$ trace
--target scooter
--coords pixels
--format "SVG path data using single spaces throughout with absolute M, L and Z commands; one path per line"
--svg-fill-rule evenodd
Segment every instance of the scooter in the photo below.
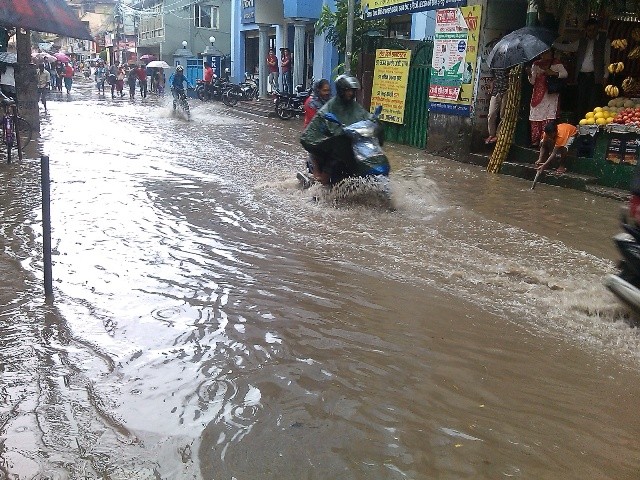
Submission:
M 621 222 L 624 232 L 619 233 L 614 236 L 614 241 L 623 259 L 619 263 L 619 271 L 615 274 L 608 275 L 604 282 L 605 286 L 624 304 L 632 311 L 636 314 L 640 316 L 640 227 L 628 221 L 628 217 L 627 212 L 623 213 Z
M 300 116 L 304 115 L 304 103 L 311 94 L 312 88 L 304 90 L 302 85 L 298 85 L 296 88 L 296 93 L 290 94 L 277 91 L 275 92 L 276 97 L 274 100 L 276 114 L 280 119 L 287 120 L 295 116 Z
M 334 123 L 340 126 L 343 134 L 332 136 L 322 142 L 320 149 L 325 152 L 333 152 L 332 158 L 325 162 L 325 169 L 329 174 L 329 186 L 333 187 L 350 178 L 366 178 L 383 179 L 389 176 L 390 170 L 390 164 L 381 147 L 382 130 L 378 120 L 383 107 L 379 105 L 369 119 L 359 121 L 350 125 L 343 125 L 333 113 L 319 113 L 326 121 Z M 310 172 L 298 172 L 297 177 L 303 188 L 310 188 L 315 182 Z

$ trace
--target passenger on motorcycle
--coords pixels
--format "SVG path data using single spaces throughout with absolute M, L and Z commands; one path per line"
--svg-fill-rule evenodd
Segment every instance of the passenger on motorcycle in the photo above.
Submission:
M 347 125 L 370 118 L 370 114 L 361 105 L 356 102 L 356 92 L 361 86 L 355 77 L 348 75 L 340 75 L 335 82 L 337 96 L 331 99 L 321 108 L 308 125 L 301 137 L 301 144 L 312 156 L 313 167 L 312 172 L 317 181 L 325 185 L 331 183 L 331 178 L 335 176 L 337 171 L 354 161 L 351 146 L 351 140 L 343 135 L 345 141 L 325 142 L 330 138 L 342 135 L 342 127 L 323 118 L 323 113 L 333 113 L 343 125 Z
M 331 88 L 328 79 L 321 79 L 313 85 L 313 93 L 305 100 L 304 107 L 304 126 L 306 127 L 311 121 L 317 112 L 331 97 Z

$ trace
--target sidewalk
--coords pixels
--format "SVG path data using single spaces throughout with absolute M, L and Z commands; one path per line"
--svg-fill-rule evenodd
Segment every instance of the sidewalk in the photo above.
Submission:
M 239 101 L 235 107 L 228 107 L 228 108 L 263 117 L 276 117 L 275 107 L 274 102 L 272 97 L 268 96 L 257 100 L 245 101 Z

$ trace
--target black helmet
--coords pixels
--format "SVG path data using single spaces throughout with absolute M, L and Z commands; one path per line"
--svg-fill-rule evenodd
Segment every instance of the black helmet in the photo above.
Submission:
M 355 77 L 345 74 L 341 74 L 343 75 L 338 76 L 335 82 L 337 92 L 340 92 L 349 89 L 360 89 L 360 85 L 358 81 Z
M 180 65 L 179 64 L 176 68 L 176 72 L 183 72 L 184 70 L 184 68 Z

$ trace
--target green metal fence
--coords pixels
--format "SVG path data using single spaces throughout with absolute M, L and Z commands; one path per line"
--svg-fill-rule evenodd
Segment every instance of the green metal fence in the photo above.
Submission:
M 370 104 L 373 70 L 375 66 L 375 50 L 380 48 L 412 50 L 405 102 L 404 124 L 399 124 L 384 122 L 386 139 L 390 141 L 420 148 L 426 147 L 428 128 L 428 118 L 430 71 L 433 49 L 433 40 L 417 41 L 380 38 L 373 37 L 366 45 L 364 55 L 362 68 L 363 88 L 365 92 L 364 103 L 366 107 Z

